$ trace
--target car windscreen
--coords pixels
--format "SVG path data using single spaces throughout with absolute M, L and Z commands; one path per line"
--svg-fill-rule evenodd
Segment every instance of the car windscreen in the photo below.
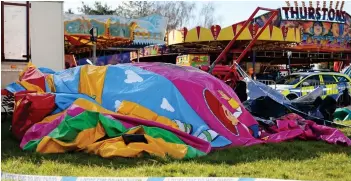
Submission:
M 276 84 L 293 85 L 294 85 L 298 83 L 300 81 L 308 75 L 304 75 L 296 74 L 294 75 L 289 75 L 280 79 L 276 81 Z

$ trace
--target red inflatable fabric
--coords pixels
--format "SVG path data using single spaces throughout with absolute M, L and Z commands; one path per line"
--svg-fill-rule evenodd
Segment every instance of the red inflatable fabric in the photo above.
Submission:
M 39 87 L 44 91 L 46 91 L 45 80 L 44 74 L 41 72 L 40 71 L 40 70 L 33 67 L 29 67 L 27 71 L 25 71 L 23 75 L 20 77 L 20 81 L 24 80 L 30 83 Z
M 7 96 L 13 93 L 10 92 L 6 89 L 1 89 L 1 95 L 3 96 Z
M 22 91 L 15 94 L 15 110 L 13 115 L 12 124 L 12 131 L 17 139 L 21 140 L 26 131 L 34 124 L 41 121 L 53 111 L 56 107 L 55 102 L 55 94 L 40 94 L 26 91 Z

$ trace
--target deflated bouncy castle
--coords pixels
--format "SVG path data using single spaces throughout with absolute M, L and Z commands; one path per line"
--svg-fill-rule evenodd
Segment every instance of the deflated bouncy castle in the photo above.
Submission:
M 12 132 L 20 141 L 20 147 L 26 151 L 34 151 L 42 153 L 61 153 L 75 151 L 82 151 L 106 157 L 135 157 L 145 153 L 162 157 L 167 156 L 179 159 L 190 158 L 206 155 L 212 150 L 238 146 L 246 146 L 265 143 L 275 143 L 295 138 L 321 140 L 334 144 L 340 144 L 351 146 L 351 141 L 338 130 L 324 126 L 318 125 L 312 121 L 304 120 L 296 115 L 289 115 L 277 120 L 270 130 L 265 130 L 261 128 L 256 120 L 245 108 L 232 89 L 223 82 L 207 73 L 192 67 L 181 67 L 173 64 L 155 63 L 138 63 L 134 64 L 123 64 L 104 66 L 83 65 L 57 72 L 44 68 L 37 68 L 33 65 L 29 65 L 20 75 L 19 80 L 9 85 L 6 90 L 15 96 L 15 103 L 12 124 Z

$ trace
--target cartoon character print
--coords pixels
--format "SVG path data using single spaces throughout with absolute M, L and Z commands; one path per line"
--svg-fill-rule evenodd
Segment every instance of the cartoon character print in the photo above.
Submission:
M 204 140 L 208 142 L 211 142 L 215 140 L 219 135 L 218 133 L 212 130 L 204 130 L 206 131 L 202 131 L 197 137 Z
M 193 130 L 193 128 L 191 124 L 189 124 L 182 122 L 178 120 L 173 120 L 177 125 L 179 129 L 180 130 L 186 133 L 191 134 L 192 134 Z
M 191 135 L 196 136 L 196 137 L 201 139 L 210 143 L 214 141 L 219 135 L 218 133 L 213 130 L 209 129 L 202 131 L 198 135 L 194 135 L 195 133 L 193 132 L 194 130 L 192 125 L 187 123 L 182 122 L 178 120 L 171 120 L 174 121 L 177 125 L 179 130 Z
M 264 25 L 272 15 L 272 13 L 268 13 L 266 14 L 265 14 L 257 18 L 256 18 L 255 22 L 259 25 L 260 28 L 264 26 Z M 280 16 L 278 15 L 274 17 L 273 18 L 271 22 L 272 25 L 278 27 L 279 27 L 281 23 L 281 19 L 279 18 Z
M 340 25 L 337 23 L 333 23 L 331 27 L 331 31 L 330 29 L 332 35 L 335 37 L 339 37 L 340 35 Z
M 179 130 L 191 135 L 196 136 L 196 137 L 201 139 L 210 143 L 214 141 L 219 135 L 218 133 L 213 130 L 210 129 L 200 132 L 200 134 L 196 135 L 194 135 L 194 130 L 192 125 L 178 120 L 171 120 L 174 121 L 177 125 Z
M 196 137 L 201 139 L 210 143 L 214 141 L 219 135 L 218 133 L 213 130 L 209 129 L 205 130 L 201 132 L 197 135 L 194 135 L 194 130 L 192 125 L 178 120 L 171 120 L 174 121 L 177 125 L 179 130 L 191 135 L 196 136 Z
M 218 91 L 218 92 L 221 96 L 222 99 L 226 100 L 231 107 L 235 110 L 234 112 L 230 112 L 230 110 L 217 99 L 210 91 L 206 89 L 204 92 L 204 96 L 208 107 L 212 113 L 217 119 L 227 130 L 231 131 L 234 135 L 238 136 L 240 135 L 239 131 L 238 126 L 242 127 L 249 132 L 250 132 L 246 125 L 242 124 L 238 119 L 242 114 L 243 113 L 242 109 L 239 104 L 235 99 L 231 98 L 222 91 Z
M 218 91 L 221 96 L 221 98 L 226 100 L 231 106 L 233 108 L 236 110 L 235 112 L 231 114 L 231 113 L 223 104 L 222 106 L 224 110 L 225 108 L 226 115 L 228 118 L 234 116 L 233 121 L 235 118 L 238 122 L 238 119 L 242 113 L 242 112 L 241 108 L 237 101 L 232 98 L 230 98 L 222 91 L 220 90 Z
M 248 127 L 244 124 L 243 124 L 239 121 L 239 117 L 241 116 L 243 112 L 241 107 L 237 101 L 235 99 L 231 98 L 224 93 L 224 92 L 220 90 L 218 91 L 221 96 L 221 98 L 229 102 L 227 103 L 235 110 L 232 114 L 224 105 L 222 105 L 224 110 L 226 110 L 226 114 L 227 118 L 233 120 L 237 120 L 237 123 L 236 121 L 234 122 L 237 130 L 239 129 L 237 129 L 239 125 L 241 126 L 253 136 L 256 138 L 260 137 L 261 133 L 257 124 Z
M 312 34 L 315 36 L 321 36 L 323 34 L 324 30 L 323 26 L 321 22 L 315 22 L 313 25 Z
M 351 35 L 351 20 L 350 22 L 344 25 L 344 31 L 343 36 L 345 37 L 349 37 L 350 39 Z

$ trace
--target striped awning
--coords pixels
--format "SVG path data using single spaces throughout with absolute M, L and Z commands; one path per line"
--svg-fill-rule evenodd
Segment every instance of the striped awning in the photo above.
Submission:
M 65 47 L 66 53 L 82 53 L 87 52 L 92 50 L 93 43 L 90 39 L 90 36 L 82 35 L 66 35 L 64 36 L 65 40 Z M 123 46 L 130 45 L 133 41 L 128 38 L 117 37 L 113 37 L 113 38 L 103 36 L 99 36 L 97 40 L 96 45 L 97 50 L 102 49 L 104 49 L 110 47 Z
M 133 40 L 133 44 L 131 45 L 143 45 L 147 46 L 152 45 L 164 45 L 165 43 L 165 41 L 160 40 L 144 39 L 135 39 L 137 40 Z

